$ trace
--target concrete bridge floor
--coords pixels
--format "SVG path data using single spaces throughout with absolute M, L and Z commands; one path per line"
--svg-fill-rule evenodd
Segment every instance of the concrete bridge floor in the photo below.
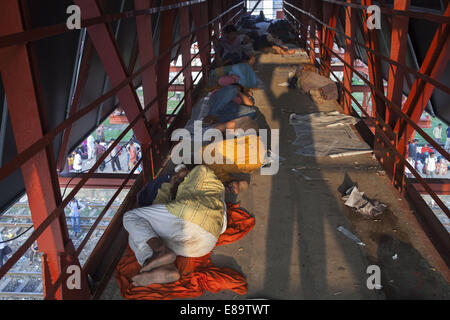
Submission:
M 418 223 L 410 206 L 391 185 L 388 177 L 377 175 L 377 171 L 382 169 L 371 154 L 337 158 L 324 157 L 320 158 L 306 157 L 295 154 L 296 147 L 290 143 L 295 139 L 295 131 L 289 123 L 289 113 L 294 112 L 299 114 L 337 110 L 335 105 L 318 107 L 310 97 L 298 90 L 293 90 L 278 85 L 287 80 L 287 73 L 291 65 L 310 61 L 304 52 L 291 57 L 285 57 L 269 54 L 261 55 L 256 65 L 257 74 L 265 85 L 265 90 L 256 90 L 254 97 L 262 115 L 260 120 L 273 129 L 280 129 L 280 155 L 287 160 L 281 161 L 278 174 L 271 176 L 252 175 L 249 189 L 238 196 L 242 206 L 256 218 L 255 228 L 239 242 L 214 248 L 212 259 L 217 265 L 232 267 L 245 275 L 248 282 L 248 293 L 240 297 L 229 291 L 223 291 L 216 294 L 206 293 L 198 299 L 248 299 L 255 298 L 280 299 L 450 299 L 450 271 L 438 254 Z M 377 199 L 389 205 L 388 210 L 375 220 L 359 217 L 352 209 L 345 206 L 338 190 L 345 180 L 354 182 L 368 197 Z M 366 272 L 368 265 L 380 266 L 382 290 L 369 290 L 365 284 L 369 276 Z M 101 299 L 122 299 L 113 277 Z M 361 247 L 338 231 L 337 226 L 343 226 L 357 235 L 367 246 Z M 305 175 L 323 180 L 306 181 L 302 176 L 290 171 L 296 167 L 302 167 Z

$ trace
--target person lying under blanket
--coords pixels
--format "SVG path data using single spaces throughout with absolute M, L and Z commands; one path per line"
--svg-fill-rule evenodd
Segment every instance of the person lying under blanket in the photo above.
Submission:
M 241 64 L 236 64 L 213 69 L 210 74 L 211 81 L 216 82 L 218 86 L 222 87 L 230 84 L 237 83 L 248 89 L 252 88 L 256 88 L 261 85 L 260 81 L 252 67 L 248 64 L 244 63 L 239 63 Z
M 226 230 L 227 224 L 224 186 L 211 169 L 203 165 L 199 165 L 190 170 L 186 167 L 179 170 L 170 178 L 170 182 L 163 182 L 160 186 L 152 205 L 134 209 L 124 213 L 123 224 L 129 235 L 129 245 L 141 266 L 140 272 L 132 278 L 133 286 L 146 286 L 153 283 L 170 283 L 178 280 L 180 275 L 174 263 L 177 255 L 188 257 L 201 257 L 210 252 L 216 245 L 218 237 Z
M 242 117 L 247 116 L 254 120 L 256 119 L 257 110 L 254 106 L 254 100 L 249 91 L 245 92 L 244 88 L 238 84 L 233 84 L 221 88 L 213 92 L 212 93 L 209 100 L 210 109 L 207 117 L 203 121 L 207 124 L 212 124 L 216 122 L 223 123 Z
M 295 54 L 295 49 L 288 50 L 290 49 L 282 43 L 283 42 L 275 36 L 273 36 L 269 33 L 264 34 L 260 35 L 256 32 L 248 32 L 248 36 L 253 40 L 253 47 L 255 51 L 261 51 L 270 53 L 284 55 L 290 55 Z
M 207 156 L 214 161 L 208 162 L 207 166 L 214 172 L 217 177 L 228 189 L 232 194 L 238 194 L 248 188 L 248 182 L 244 179 L 237 178 L 238 175 L 254 173 L 262 167 L 267 150 L 265 143 L 257 133 L 248 132 L 245 134 L 232 138 L 215 141 L 202 147 L 201 151 L 204 161 Z
M 232 25 L 226 25 L 223 30 L 223 36 L 219 38 L 213 36 L 214 49 L 216 53 L 216 57 L 214 63 L 217 66 L 221 66 L 231 64 L 235 64 L 243 62 L 248 62 L 251 64 L 253 64 L 255 60 L 254 56 L 248 56 L 245 52 L 242 44 L 247 44 L 248 40 L 245 35 L 242 35 L 238 33 L 236 28 Z

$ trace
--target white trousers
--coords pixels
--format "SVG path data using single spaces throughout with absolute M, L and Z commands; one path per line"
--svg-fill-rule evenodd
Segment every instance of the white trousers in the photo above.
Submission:
M 88 143 L 87 147 L 88 151 L 88 159 L 92 159 L 94 156 L 94 149 L 95 149 L 93 145 L 89 145 Z
M 146 207 L 136 208 L 124 214 L 123 220 L 123 224 L 129 235 L 129 244 L 135 255 L 140 265 L 144 264 L 145 260 L 149 258 L 153 255 L 153 251 L 146 242 L 153 237 L 159 237 L 165 244 L 169 248 L 177 255 L 188 257 L 200 257 L 206 255 L 216 246 L 217 238 L 199 226 L 191 222 L 179 218 L 168 212 L 165 205 L 152 205 Z M 226 213 L 224 211 L 224 224 L 222 229 L 222 233 L 227 229 Z

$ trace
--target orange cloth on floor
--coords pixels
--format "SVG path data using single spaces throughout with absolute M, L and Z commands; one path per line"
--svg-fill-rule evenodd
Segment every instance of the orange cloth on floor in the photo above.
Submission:
M 230 268 L 214 266 L 210 259 L 210 253 L 202 257 L 196 258 L 190 258 L 177 256 L 175 263 L 181 275 L 181 279 L 173 283 L 163 284 L 154 284 L 144 287 L 135 287 L 131 285 L 131 278 L 138 273 L 141 267 L 137 261 L 132 250 L 128 247 L 125 254 L 119 262 L 116 268 L 116 279 L 120 288 L 122 296 L 127 299 L 144 300 L 151 300 L 185 298 L 192 298 L 200 296 L 206 291 L 215 293 L 221 290 L 231 290 L 240 295 L 247 293 L 247 282 L 243 275 L 236 271 Z M 221 234 L 216 245 L 222 245 L 234 242 L 242 238 L 254 227 L 255 219 L 246 212 L 239 208 L 239 204 L 233 204 L 227 203 L 227 228 L 225 232 Z

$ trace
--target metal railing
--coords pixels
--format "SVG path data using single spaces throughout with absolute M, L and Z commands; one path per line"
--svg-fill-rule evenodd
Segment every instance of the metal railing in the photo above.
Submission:
M 319 64 L 330 72 L 346 93 L 356 105 L 370 123 L 375 127 L 381 127 L 385 130 L 378 130 L 376 138 L 381 138 L 395 158 L 405 167 L 407 167 L 444 213 L 450 218 L 450 210 L 432 189 L 426 181 L 406 159 L 404 154 L 398 151 L 396 144 L 399 141 L 392 141 L 385 131 L 389 131 L 391 135 L 397 136 L 381 117 L 373 118 L 366 111 L 352 94 L 351 89 L 346 88 L 342 82 L 320 56 L 318 60 Z M 380 98 L 386 103 L 386 107 L 402 119 L 418 133 L 444 157 L 450 162 L 450 154 L 444 149 L 406 114 L 402 110 L 401 106 L 394 103 L 385 96 L 385 93 L 378 88 L 369 80 L 332 49 L 320 38 L 314 34 L 309 36 L 309 47 L 310 53 L 315 50 L 313 42 L 317 40 L 320 46 L 330 54 L 339 60 L 355 74 Z M 295 10 L 301 14 L 310 18 L 328 30 L 341 34 L 348 40 L 350 40 L 352 46 L 359 46 L 384 60 L 390 64 L 400 68 L 404 71 L 412 74 L 424 81 L 432 84 L 437 88 L 447 93 L 450 93 L 450 88 L 437 80 L 429 76 L 395 61 L 391 59 L 348 36 L 343 32 L 325 23 L 312 14 L 296 6 L 289 2 L 284 1 L 284 10 L 292 27 L 298 32 L 297 28 L 292 21 L 294 21 L 309 35 L 308 26 L 304 25 L 290 10 Z M 381 12 L 386 14 L 395 15 L 400 15 L 430 20 L 446 24 L 450 23 L 449 17 L 429 13 L 425 14 L 412 11 L 401 11 L 388 8 L 382 8 Z M 339 1 L 323 0 L 323 2 L 364 10 L 368 7 L 366 6 Z
M 55 137 L 77 121 L 81 120 L 85 115 L 99 107 L 103 102 L 112 97 L 120 90 L 131 83 L 147 69 L 172 52 L 177 45 L 196 34 L 221 20 L 226 16 L 231 14 L 234 10 L 239 9 L 225 24 L 235 19 L 243 11 L 239 8 L 244 5 L 244 1 L 240 1 L 206 23 L 197 27 L 193 31 L 181 38 L 150 61 L 142 66 L 125 80 L 82 109 L 77 111 L 44 135 L 34 143 L 0 168 L 0 180 L 4 179 L 52 143 Z M 208 49 L 211 44 L 210 34 L 208 42 L 187 62 L 170 82 L 165 86 L 164 90 L 150 101 L 129 124 L 96 162 L 74 187 L 71 191 L 40 225 L 36 226 L 34 231 L 0 269 L 0 278 L 4 276 L 12 267 L 26 252 L 30 247 L 54 221 L 64 214 L 64 209 L 86 183 L 106 158 L 133 127 L 140 121 L 146 119 L 146 114 L 155 104 L 164 92 L 168 92 L 169 88 L 184 71 L 190 66 L 192 61 L 202 52 Z M 22 44 L 55 35 L 70 32 L 65 25 L 55 25 L 47 27 L 35 29 L 0 37 L 0 48 Z M 86 27 L 98 24 L 171 10 L 176 10 L 183 7 L 203 4 L 207 0 L 193 0 L 163 7 L 129 11 L 118 14 L 111 14 L 96 18 L 83 20 L 82 27 Z M 121 192 L 142 162 L 145 157 L 141 157 L 128 174 L 123 178 L 123 182 L 105 206 L 74 253 L 73 258 L 78 257 L 98 225 L 116 198 Z M 46 288 L 45 299 L 53 299 L 65 276 L 62 272 L 57 279 L 53 281 L 52 285 Z M 194 90 L 194 84 L 200 74 L 204 74 L 208 67 L 207 63 L 201 70 L 185 92 Z M 186 94 L 169 117 L 173 118 L 183 108 L 182 103 L 185 99 Z M 148 145 L 143 147 L 143 155 L 151 150 L 154 145 L 153 141 Z M 155 125 L 150 128 L 150 137 L 156 133 L 157 126 Z M 150 160 L 153 167 L 153 159 Z M 164 118 L 159 121 L 165 122 Z

